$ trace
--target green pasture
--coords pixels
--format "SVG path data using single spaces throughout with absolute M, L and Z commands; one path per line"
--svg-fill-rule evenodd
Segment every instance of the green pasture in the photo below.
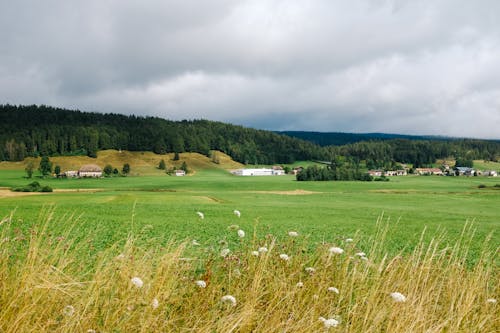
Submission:
M 228 227 L 235 224 L 245 230 L 249 239 L 255 230 L 259 238 L 269 234 L 282 238 L 288 237 L 286 232 L 293 230 L 315 242 L 328 242 L 338 244 L 345 238 L 359 237 L 361 246 L 375 232 L 377 219 L 381 216 L 389 222 L 388 249 L 393 253 L 410 250 L 425 228 L 428 239 L 445 230 L 448 242 L 453 243 L 459 236 L 467 220 L 473 222 L 477 233 L 476 241 L 472 247 L 473 254 L 480 249 L 487 235 L 492 234 L 491 244 L 497 248 L 500 240 L 497 229 L 500 225 L 500 188 L 493 185 L 500 184 L 500 178 L 418 176 L 394 177 L 388 182 L 297 182 L 293 176 L 257 177 L 238 177 L 221 170 L 202 170 L 189 177 L 176 177 L 164 175 L 94 179 L 33 179 L 56 189 L 54 193 L 25 196 L 0 197 L 0 218 L 13 214 L 11 227 L 16 233 L 27 235 L 34 224 L 41 223 L 47 210 L 53 209 L 55 218 L 49 227 L 51 238 L 72 226 L 71 237 L 89 239 L 89 254 L 125 238 L 131 231 L 145 242 L 160 245 L 170 239 L 195 239 L 203 245 L 212 246 L 220 241 L 239 242 L 236 232 Z M 15 170 L 1 170 L 0 175 L 0 188 L 25 185 L 32 181 L 23 178 L 24 172 Z M 205 220 L 198 219 L 197 210 L 205 214 Z M 236 209 L 242 212 L 238 219 L 232 212 Z M 483 183 L 487 188 L 478 188 Z

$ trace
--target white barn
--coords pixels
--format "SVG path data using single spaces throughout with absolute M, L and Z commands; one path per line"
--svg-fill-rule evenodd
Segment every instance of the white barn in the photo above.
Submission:
M 253 168 L 251 169 L 238 169 L 231 172 L 235 175 L 242 176 L 269 176 L 280 175 L 284 175 L 284 170 L 265 168 Z
M 98 166 L 94 164 L 89 164 L 81 167 L 78 172 L 79 177 L 91 177 L 95 178 L 102 177 L 102 169 Z

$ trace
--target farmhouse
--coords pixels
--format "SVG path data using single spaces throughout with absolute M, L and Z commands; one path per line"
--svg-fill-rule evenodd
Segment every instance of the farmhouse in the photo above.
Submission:
M 183 170 L 175 170 L 174 172 L 175 176 L 185 176 L 186 174 L 187 173 Z
M 483 174 L 485 176 L 493 177 L 497 177 L 498 175 L 497 171 L 493 170 L 486 170 L 488 171 L 484 171 Z
M 66 171 L 62 174 L 66 177 L 69 178 L 74 178 L 78 177 L 78 171 L 74 170 L 68 170 L 70 171 Z
M 91 177 L 95 178 L 102 177 L 102 169 L 98 166 L 94 164 L 89 164 L 81 167 L 78 172 L 78 176 L 81 177 Z
M 416 174 L 421 175 L 443 175 L 443 173 L 441 169 L 437 168 L 416 168 L 415 171 Z
M 470 176 L 474 175 L 475 170 L 471 168 L 467 167 L 457 167 L 455 168 L 458 173 L 458 175 L 463 176 Z
M 240 169 L 234 170 L 231 172 L 235 175 L 242 176 L 266 176 L 283 175 L 285 174 L 283 169 L 265 168 L 256 168 L 254 169 Z
M 382 170 L 369 170 L 368 173 L 370 176 L 375 177 L 379 177 L 383 175 L 384 171 Z

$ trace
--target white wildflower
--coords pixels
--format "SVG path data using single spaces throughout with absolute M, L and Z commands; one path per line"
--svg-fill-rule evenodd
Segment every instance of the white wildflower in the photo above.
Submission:
M 325 328 L 328 329 L 333 327 L 334 328 L 338 326 L 339 325 L 339 321 L 335 319 L 331 318 L 327 319 L 323 317 L 319 317 L 319 320 L 323 322 Z
M 237 302 L 235 297 L 231 295 L 226 295 L 222 297 L 221 300 L 224 303 L 228 303 L 232 305 L 232 306 L 236 306 L 236 304 Z
M 204 214 L 203 213 L 198 211 L 197 214 L 200 218 L 200 219 L 204 219 Z
M 389 294 L 395 302 L 406 302 L 406 296 L 398 292 L 393 292 Z
M 344 250 L 338 247 L 330 247 L 329 250 L 330 253 L 333 254 L 341 254 L 345 251 Z
M 301 288 L 304 286 L 303 282 L 299 281 L 296 285 L 296 287 Z
M 298 232 L 294 231 L 289 231 L 288 234 L 290 237 L 297 237 L 299 235 Z
M 348 238 L 344 240 L 346 241 L 344 242 L 348 243 L 353 242 L 353 239 L 352 238 Z
M 201 244 L 196 240 L 195 239 L 192 241 L 192 245 L 194 246 L 198 246 Z
M 316 271 L 314 267 L 306 267 L 305 270 L 307 272 L 310 274 L 312 274 Z
M 63 314 L 67 316 L 71 316 L 73 315 L 75 311 L 74 307 L 70 305 L 66 305 L 63 310 Z
M 92 329 L 89 329 L 85 332 L 90 333 L 96 333 L 96 330 Z
M 359 252 L 355 254 L 355 256 L 362 257 L 366 257 L 366 253 L 362 252 Z
M 319 295 L 315 294 L 311 297 L 315 300 L 319 300 Z
M 234 210 L 233 212 L 238 218 L 242 215 L 241 214 L 239 210 Z
M 202 288 L 206 288 L 207 284 L 204 280 L 199 280 L 195 281 L 195 283 L 198 287 Z
M 240 228 L 237 232 L 237 233 L 240 238 L 244 238 L 245 236 L 245 232 L 241 229 Z
M 279 256 L 282 260 L 287 261 L 290 259 L 288 255 L 286 254 L 280 254 L 280 256 Z
M 252 250 L 251 255 L 254 256 L 258 257 L 259 255 L 259 251 L 253 251 Z
M 138 288 L 142 288 L 143 286 L 143 282 L 141 278 L 137 277 L 133 277 L 131 280 L 132 284 L 136 287 Z
M 153 309 L 157 309 L 159 306 L 159 302 L 157 298 L 154 298 L 152 301 L 151 305 Z
M 226 257 L 231 252 L 230 249 L 226 248 L 222 250 L 221 250 L 220 254 L 222 257 Z
M 497 302 L 498 301 L 494 298 L 490 298 L 486 300 L 487 303 L 492 304 L 496 304 Z
M 360 257 L 361 260 L 368 261 L 368 258 L 364 256 Z
M 268 251 L 267 247 L 259 247 L 258 252 L 263 253 L 267 253 Z
M 120 253 L 120 254 L 116 256 L 116 259 L 121 261 L 121 260 L 125 259 L 125 255 L 122 253 Z
M 335 292 L 333 293 L 339 294 L 339 290 L 335 287 L 328 287 L 328 291 L 331 292 Z

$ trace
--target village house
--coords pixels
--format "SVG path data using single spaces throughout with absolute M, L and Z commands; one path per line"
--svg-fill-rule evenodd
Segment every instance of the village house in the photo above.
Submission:
M 488 170 L 483 172 L 483 176 L 493 177 L 497 177 L 498 175 L 497 171 L 493 170 Z
M 283 175 L 285 174 L 283 168 L 279 167 L 275 167 L 271 168 L 262 168 L 240 169 L 234 170 L 231 172 L 235 175 L 240 176 L 266 176 Z
M 78 171 L 74 170 L 68 170 L 70 171 L 65 171 L 63 174 L 64 177 L 70 178 L 74 178 L 78 177 Z
M 381 177 L 383 175 L 384 171 L 382 170 L 368 170 L 368 174 L 373 177 Z
M 97 178 L 102 177 L 102 169 L 98 166 L 94 164 L 89 164 L 81 167 L 78 172 L 78 176 L 83 178 L 88 177 Z
M 475 171 L 473 168 L 465 167 L 456 167 L 455 169 L 458 173 L 459 176 L 473 176 Z
M 291 170 L 290 174 L 295 175 L 296 175 L 303 170 L 303 167 L 299 166 L 300 167 L 296 167 Z
M 422 175 L 444 175 L 442 170 L 438 168 L 416 168 L 415 170 L 415 174 Z
M 175 170 L 174 172 L 175 176 L 185 176 L 186 174 L 187 173 L 183 170 Z

